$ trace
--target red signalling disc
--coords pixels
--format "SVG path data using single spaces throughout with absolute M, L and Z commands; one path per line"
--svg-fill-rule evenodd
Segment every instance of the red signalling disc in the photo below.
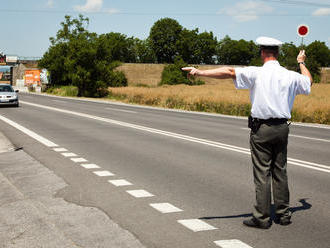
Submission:
M 303 37 L 307 36 L 307 35 L 309 32 L 309 27 L 306 25 L 299 25 L 297 31 L 299 36 Z

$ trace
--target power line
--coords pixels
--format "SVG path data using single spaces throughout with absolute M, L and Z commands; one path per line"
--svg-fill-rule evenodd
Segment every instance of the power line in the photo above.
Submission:
M 297 5 L 301 6 L 302 5 L 310 6 L 315 7 L 330 7 L 330 4 L 321 3 L 309 2 L 305 1 L 291 0 L 260 0 L 266 2 L 271 2 L 284 4 Z
M 83 14 L 89 15 L 87 14 L 110 15 L 126 15 L 149 16 L 155 16 L 159 15 L 166 16 L 170 15 L 181 16 L 219 16 L 223 15 L 228 16 L 233 16 L 225 13 L 194 13 L 182 12 L 184 13 L 175 12 L 169 13 L 171 12 L 155 12 L 151 13 L 145 12 L 124 12 L 110 13 L 106 11 L 97 11 L 93 12 L 84 12 Z M 0 9 L 0 12 L 13 13 L 28 13 L 51 14 L 79 14 L 82 12 L 75 11 L 53 10 L 29 10 L 9 9 Z M 254 15 L 267 17 L 282 16 L 288 16 L 292 17 L 297 16 L 313 16 L 310 14 L 280 14 L 282 13 L 276 14 L 256 14 L 243 13 L 235 15 L 238 16 L 256 16 Z

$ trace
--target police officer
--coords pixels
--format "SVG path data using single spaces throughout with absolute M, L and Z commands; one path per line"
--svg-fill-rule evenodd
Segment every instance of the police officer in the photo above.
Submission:
M 193 67 L 186 67 L 181 69 L 190 73 L 187 75 L 213 77 L 211 78 L 225 79 L 232 78 L 237 89 L 249 89 L 252 107 L 249 119 L 250 135 L 250 145 L 256 196 L 256 203 L 254 209 L 252 218 L 243 221 L 243 224 L 249 227 L 268 229 L 272 224 L 270 216 L 271 200 L 271 192 L 272 190 L 276 217 L 275 222 L 283 225 L 287 225 L 291 223 L 291 213 L 289 209 L 289 193 L 287 177 L 287 149 L 289 129 L 287 122 L 291 117 L 291 110 L 293 105 L 294 99 L 297 94 L 302 94 L 309 95 L 312 83 L 312 77 L 305 64 L 306 55 L 303 49 L 296 58 L 299 65 L 301 74 L 288 70 L 280 65 L 277 60 L 282 42 L 276 39 L 267 37 L 259 37 L 255 42 L 260 46 L 261 58 L 264 64 L 260 67 L 253 66 L 241 68 L 224 67 L 208 70 L 200 70 Z

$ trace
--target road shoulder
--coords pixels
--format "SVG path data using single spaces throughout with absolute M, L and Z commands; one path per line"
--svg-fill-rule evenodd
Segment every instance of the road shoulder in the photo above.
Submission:
M 63 248 L 70 247 L 97 247 L 140 248 L 144 247 L 135 236 L 115 223 L 104 213 L 99 209 L 91 207 L 84 207 L 64 201 L 62 198 L 56 198 L 55 196 L 58 191 L 68 186 L 64 181 L 47 168 L 34 159 L 22 150 L 16 151 L 10 141 L 0 132 L 0 218 L 1 222 L 0 227 L 0 247 L 20 247 L 24 248 L 41 247 L 59 247 Z

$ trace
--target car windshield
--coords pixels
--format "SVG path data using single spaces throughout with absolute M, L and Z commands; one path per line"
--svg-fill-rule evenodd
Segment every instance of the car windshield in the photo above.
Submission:
M 14 91 L 12 87 L 8 85 L 0 85 L 0 92 L 13 92 Z

